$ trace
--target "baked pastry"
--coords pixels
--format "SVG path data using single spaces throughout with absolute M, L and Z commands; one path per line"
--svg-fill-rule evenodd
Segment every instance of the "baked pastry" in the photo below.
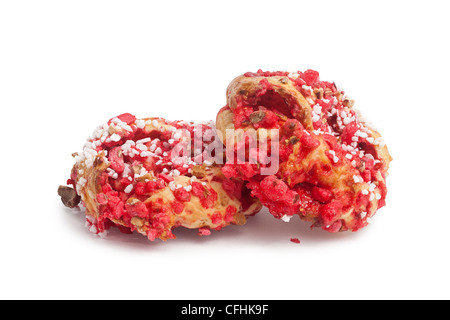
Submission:
M 259 199 L 275 217 L 288 221 L 294 215 L 312 223 L 312 227 L 318 227 L 331 232 L 350 230 L 355 231 L 367 225 L 377 210 L 385 205 L 386 190 L 386 178 L 391 157 L 381 135 L 354 109 L 354 101 L 348 98 L 343 90 L 338 89 L 334 83 L 320 80 L 318 72 L 311 70 L 303 72 L 265 72 L 259 70 L 255 73 L 246 73 L 234 79 L 226 89 L 227 105 L 219 111 L 216 121 L 217 128 L 222 134 L 222 140 L 227 143 L 227 162 L 221 170 L 227 178 L 239 178 L 247 182 L 253 196 Z M 249 149 L 245 154 L 245 161 L 239 162 L 236 156 L 240 149 L 247 147 L 255 140 L 265 140 L 265 152 L 261 152 L 260 147 L 256 152 Z M 266 154 L 278 156 L 277 163 L 272 160 L 270 164 L 276 169 L 268 175 L 262 171 L 268 167 Z M 255 134 L 246 136 L 249 131 Z
M 164 240 L 176 238 L 172 231 L 175 227 L 199 228 L 199 235 L 210 235 L 210 229 L 218 230 L 230 224 L 243 225 L 246 221 L 246 216 L 254 214 L 261 208 L 260 202 L 250 196 L 242 181 L 232 178 L 228 179 L 222 174 L 220 165 L 223 155 L 216 151 L 215 144 L 222 143 L 214 138 L 214 125 L 180 121 L 167 121 L 161 118 L 136 119 L 133 115 L 127 113 L 111 119 L 105 124 L 98 127 L 83 148 L 83 152 L 73 154 L 76 161 L 67 184 L 74 187 L 61 186 L 58 190 L 64 204 L 69 207 L 76 207 L 80 201 L 86 209 L 86 224 L 92 232 L 102 235 L 113 225 L 126 232 L 136 231 L 146 236 L 151 240 L 160 239 Z

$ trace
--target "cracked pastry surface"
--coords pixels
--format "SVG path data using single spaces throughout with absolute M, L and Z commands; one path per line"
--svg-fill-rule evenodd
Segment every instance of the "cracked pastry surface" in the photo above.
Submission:
M 214 162 L 217 156 L 210 155 L 215 142 L 211 137 L 214 133 L 214 124 L 210 123 L 197 124 L 185 121 L 167 121 L 161 118 L 150 118 L 138 119 L 133 115 L 126 113 L 109 120 L 103 125 L 98 127 L 84 146 L 82 152 L 73 154 L 76 161 L 67 184 L 74 187 L 61 186 L 58 190 L 64 204 L 69 207 L 75 207 L 80 201 L 86 209 L 86 223 L 91 232 L 103 236 L 111 226 L 117 226 L 121 231 L 128 232 L 137 231 L 152 240 L 158 239 L 165 240 L 175 238 L 172 229 L 179 227 L 198 229 L 198 235 L 209 235 L 211 229 L 218 230 L 231 224 L 240 225 L 245 224 L 247 215 L 255 214 L 261 207 L 260 202 L 250 196 L 242 181 L 227 178 L 222 174 L 220 166 Z M 194 145 L 194 141 L 202 141 L 201 145 Z
M 217 128 L 228 141 L 227 130 L 241 129 L 245 132 L 256 131 L 259 140 L 261 129 L 277 129 L 279 133 L 278 137 L 267 136 L 269 140 L 276 139 L 276 151 L 268 147 L 269 153 L 277 151 L 279 158 L 276 173 L 269 175 L 262 174 L 262 169 L 268 166 L 267 161 L 236 163 L 235 159 L 226 163 L 222 170 L 228 178 L 237 177 L 248 182 L 252 195 L 260 200 L 275 217 L 287 221 L 296 214 L 303 220 L 311 222 L 313 226 L 332 232 L 351 230 L 356 231 L 368 224 L 377 210 L 384 206 L 387 192 L 386 181 L 389 165 L 392 159 L 381 136 L 354 108 L 354 101 L 348 98 L 343 90 L 339 90 L 334 83 L 320 80 L 319 73 L 313 70 L 290 72 L 265 72 L 259 70 L 255 73 L 249 72 L 235 78 L 229 85 L 226 93 L 227 105 L 219 111 L 216 121 Z M 235 140 L 231 157 L 236 157 L 237 150 L 251 143 L 241 137 Z

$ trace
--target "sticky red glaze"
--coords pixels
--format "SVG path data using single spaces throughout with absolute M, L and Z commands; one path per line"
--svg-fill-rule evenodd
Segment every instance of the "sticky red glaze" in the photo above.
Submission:
M 84 149 L 84 153 L 107 153 L 108 168 L 97 176 L 98 191 L 95 198 L 99 210 L 94 229 L 92 218 L 88 218 L 90 226 L 99 234 L 114 225 L 113 220 L 120 221 L 120 229 L 132 232 L 137 228 L 132 219 L 143 219 L 149 222 L 148 239 L 153 240 L 157 238 L 166 239 L 174 238 L 172 231 L 172 216 L 183 212 L 186 203 L 197 197 L 204 209 L 212 209 L 218 199 L 218 195 L 212 187 L 204 182 L 194 181 L 192 170 L 198 163 L 196 158 L 213 163 L 215 159 L 208 154 L 205 149 L 214 139 L 209 140 L 201 139 L 213 128 L 204 124 L 192 124 L 182 121 L 169 122 L 162 119 L 139 120 L 133 115 L 126 113 L 109 120 L 102 130 L 98 130 L 88 142 L 89 146 Z M 198 155 L 192 155 L 188 162 L 173 158 L 172 152 L 181 140 L 182 136 L 187 134 L 192 142 L 191 148 L 198 150 L 199 146 L 194 146 L 194 135 L 204 141 Z M 244 195 L 242 183 L 224 178 L 215 181 L 221 183 L 230 196 L 243 201 L 242 205 L 247 209 L 253 202 L 248 194 Z M 226 208 L 224 219 L 219 211 L 212 218 L 219 228 L 232 222 L 238 209 L 231 205 Z M 159 196 L 153 201 L 147 201 L 155 192 L 169 187 L 175 199 L 165 203 Z M 191 178 L 189 186 L 174 185 L 174 177 L 183 175 Z M 76 182 L 80 173 L 73 168 L 68 184 L 73 184 L 75 188 L 80 187 Z M 198 234 L 205 235 L 210 233 L 208 229 L 201 229 Z M 144 130 L 147 124 L 154 128 L 149 131 Z
M 386 188 L 385 182 L 375 177 L 384 176 L 385 165 L 378 157 L 374 145 L 383 143 L 377 141 L 368 134 L 370 130 L 363 125 L 355 111 L 351 108 L 353 103 L 344 97 L 344 92 L 337 89 L 334 83 L 320 80 L 319 73 L 313 70 L 293 73 L 285 72 L 264 72 L 260 69 L 255 73 L 245 73 L 244 77 L 262 77 L 253 93 L 235 96 L 236 105 L 233 109 L 233 123 L 236 128 L 272 129 L 276 128 L 280 130 L 279 158 L 283 169 L 275 175 L 266 177 L 259 174 L 265 164 L 227 164 L 221 169 L 227 178 L 240 177 L 248 181 L 253 196 L 257 197 L 276 218 L 297 214 L 301 216 L 316 217 L 314 224 L 330 232 L 350 229 L 355 231 L 367 224 L 368 215 L 375 197 L 379 208 L 385 205 Z M 312 110 L 311 118 L 314 130 L 306 129 L 299 120 L 301 116 L 299 107 L 294 101 L 280 95 L 274 90 L 275 82 L 271 83 L 267 78 L 273 76 L 288 77 L 295 87 L 308 101 Z M 323 183 L 327 177 L 333 175 L 336 169 L 344 165 L 346 172 L 354 174 L 356 180 L 347 183 L 369 183 L 369 189 L 359 193 L 343 192 L 336 194 L 332 187 Z M 283 167 L 283 163 L 291 161 L 294 153 L 297 164 L 310 155 L 325 141 L 327 147 L 326 156 L 329 160 L 329 164 L 318 161 L 309 162 L 306 167 L 300 171 Z M 352 215 L 352 225 L 347 226 L 339 217 L 351 208 L 358 208 Z M 226 105 L 221 111 L 230 108 Z M 238 144 L 235 151 L 242 147 Z

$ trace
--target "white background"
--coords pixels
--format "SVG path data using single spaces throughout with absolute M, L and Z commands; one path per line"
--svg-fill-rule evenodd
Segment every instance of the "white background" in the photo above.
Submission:
M 449 205 L 449 82 L 450 64 L 448 8 L 445 1 L 222 1 L 3 1 L 0 5 L 0 51 L 1 163 L 0 299 L 404 299 L 449 299 L 450 271 L 449 245 L 450 212 Z M 288 223 L 272 218 L 266 210 L 250 219 L 245 227 L 230 226 L 207 237 L 198 237 L 195 230 L 176 229 L 177 240 L 150 242 L 143 237 L 112 232 L 106 240 L 98 238 L 85 229 L 83 215 L 64 208 L 57 194 L 57 187 L 68 179 L 73 160 L 70 153 L 79 151 L 96 126 L 123 112 L 131 112 L 139 117 L 158 116 L 174 119 L 211 120 L 225 103 L 225 88 L 236 75 L 258 70 L 319 70 L 323 80 L 334 81 L 345 89 L 365 116 L 373 122 L 384 137 L 394 159 L 389 176 L 387 205 L 378 212 L 370 226 L 355 233 L 330 234 L 321 230 L 310 230 L 308 224 L 295 219 Z M 299 237 L 301 244 L 290 243 L 290 237 Z

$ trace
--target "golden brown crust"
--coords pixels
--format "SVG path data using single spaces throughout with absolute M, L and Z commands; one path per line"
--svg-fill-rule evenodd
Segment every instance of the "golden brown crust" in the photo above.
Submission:
M 314 130 L 311 115 L 312 109 L 311 105 L 317 100 L 317 97 L 312 96 L 309 102 L 295 86 L 293 81 L 288 76 L 254 77 L 249 77 L 241 75 L 231 81 L 227 89 L 227 105 L 229 108 L 224 108 L 217 114 L 216 128 L 225 136 L 226 129 L 234 129 L 233 118 L 235 109 L 240 99 L 246 100 L 255 95 L 259 90 L 261 86 L 261 80 L 265 79 L 270 83 L 273 90 L 285 99 L 292 99 L 300 107 L 301 111 L 293 116 L 308 130 Z M 384 144 L 375 145 L 377 153 L 384 162 L 387 169 L 392 158 L 388 151 L 388 147 Z M 359 111 L 355 110 L 364 124 L 370 131 L 369 136 L 375 139 L 381 138 L 381 134 L 364 121 Z M 339 99 L 342 95 L 339 91 L 336 95 Z M 352 110 L 353 104 L 350 107 Z
M 311 106 L 305 98 L 295 87 L 292 81 L 288 77 L 284 76 L 260 77 L 247 77 L 242 75 L 235 78 L 229 85 L 227 89 L 227 105 L 234 111 L 241 99 L 246 100 L 254 96 L 261 88 L 261 80 L 265 79 L 271 84 L 271 90 L 273 90 L 285 100 L 287 106 L 293 102 L 297 104 L 299 108 L 296 112 L 296 118 L 307 130 L 313 130 L 311 118 Z
M 129 140 L 124 132 L 112 125 L 104 126 L 107 131 L 106 137 L 110 137 L 114 134 L 125 134 L 119 145 L 121 149 L 114 158 L 114 146 L 94 152 L 90 149 L 98 140 L 92 139 L 84 150 L 82 156 L 75 154 L 77 162 L 73 168 L 71 177 L 84 206 L 90 222 L 96 224 L 95 233 L 104 231 L 106 220 L 146 235 L 151 240 L 158 238 L 164 240 L 176 237 L 172 234 L 172 229 L 178 227 L 212 229 L 218 230 L 230 224 L 243 225 L 246 221 L 246 215 L 251 215 L 260 210 L 261 204 L 253 198 L 244 208 L 238 194 L 231 194 L 229 190 L 225 190 L 223 182 L 227 179 L 223 176 L 219 165 L 211 163 L 196 164 L 190 160 L 187 164 L 179 165 L 178 170 L 189 170 L 188 174 L 181 174 L 170 161 L 170 152 L 176 145 L 192 143 L 187 136 L 178 134 L 178 129 L 194 130 L 190 125 L 168 122 L 160 118 L 144 118 L 126 124 L 135 131 L 133 136 L 138 136 L 140 141 L 146 141 L 146 144 L 137 145 L 131 135 Z M 147 182 L 158 182 L 158 188 L 151 191 L 137 191 L 138 186 L 147 186 Z M 127 161 L 123 160 L 124 154 L 133 155 L 134 150 L 146 150 L 142 157 L 134 156 Z M 118 155 L 123 166 L 128 167 L 122 174 L 114 164 Z M 173 142 L 169 135 L 161 135 L 165 132 L 177 132 L 179 141 Z M 165 168 L 173 168 L 169 176 L 163 175 L 165 181 L 161 180 L 161 172 L 169 172 Z M 232 181 L 227 181 L 228 189 L 234 186 Z M 124 178 L 127 185 L 122 187 Z M 138 123 L 140 128 L 134 126 Z M 128 177 L 132 182 L 127 182 Z
M 281 75 L 267 75 L 259 71 L 255 74 L 237 76 L 227 87 L 227 106 L 221 109 L 217 117 L 217 129 L 225 135 L 224 129 L 238 127 L 244 130 L 255 129 L 251 116 L 258 117 L 257 110 L 268 110 L 277 114 L 281 111 L 286 117 L 279 117 L 275 127 L 282 128 L 289 118 L 300 122 L 305 132 L 314 142 L 314 147 L 308 149 L 300 137 L 302 133 L 296 133 L 296 137 L 281 137 L 279 142 L 281 146 L 288 144 L 291 152 L 287 159 L 282 160 L 277 176 L 304 199 L 299 206 L 299 214 L 301 218 L 328 229 L 318 211 L 324 203 L 315 205 L 309 194 L 311 186 L 315 186 L 333 191 L 333 198 L 345 204 L 339 217 L 342 223 L 341 230 L 356 230 L 367 223 L 380 206 L 384 206 L 384 199 L 386 195 L 386 178 L 391 158 L 387 147 L 378 132 L 367 124 L 353 107 L 354 102 L 345 97 L 344 93 L 329 83 L 323 85 L 317 81 L 309 85 L 300 85 L 297 79 L 301 73 Z M 280 217 L 283 208 L 272 203 L 267 203 L 263 204 L 269 205 L 275 216 Z M 260 196 L 265 192 L 253 181 L 254 194 Z M 352 140 L 349 140 L 348 123 L 355 126 L 356 133 L 352 132 Z M 371 170 L 372 176 L 365 169 L 365 163 L 375 166 L 376 170 Z M 306 184 L 309 191 L 299 190 L 298 186 Z M 241 118 L 236 118 L 236 112 L 240 114 Z M 246 116 L 252 109 L 254 113 Z M 251 109 L 246 114 L 243 110 Z M 367 198 L 364 202 L 359 198 Z

